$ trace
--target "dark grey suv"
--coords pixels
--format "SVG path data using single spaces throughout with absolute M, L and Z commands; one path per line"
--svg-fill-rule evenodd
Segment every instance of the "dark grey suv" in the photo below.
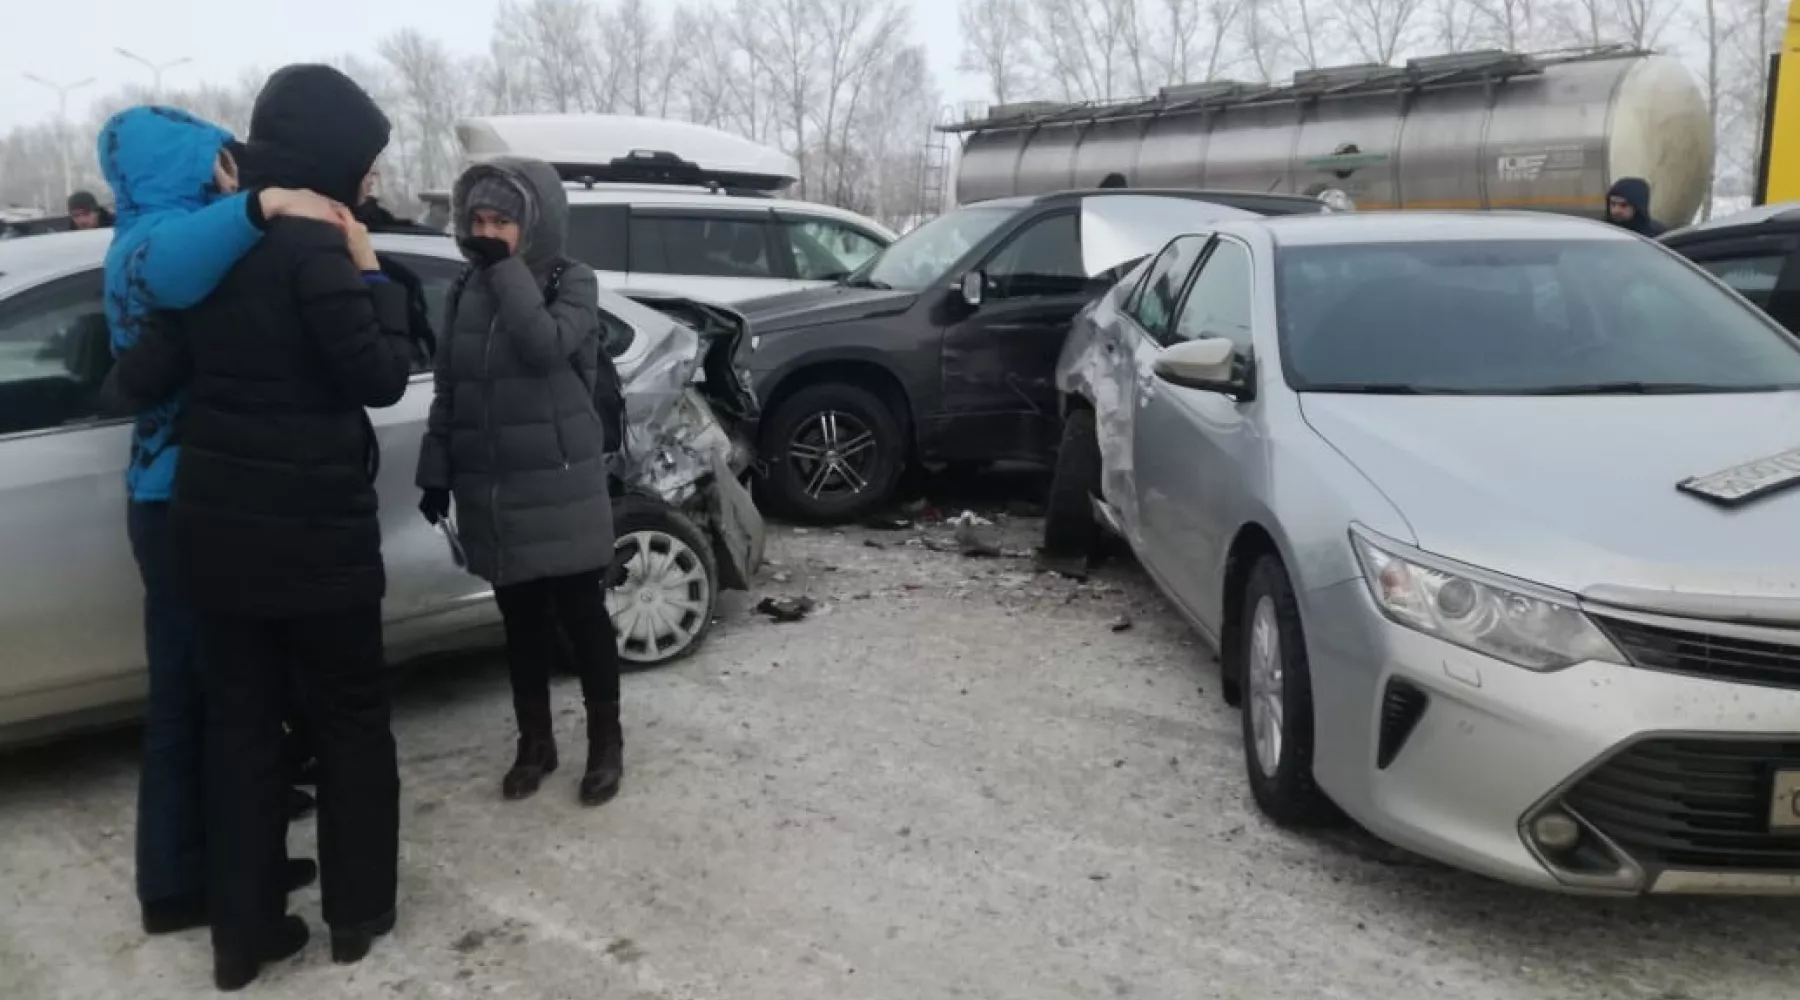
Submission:
M 1061 432 L 1053 369 L 1075 314 L 1108 288 L 1119 266 L 1133 264 L 1126 234 L 1086 207 L 1099 203 L 1195 218 L 1312 213 L 1328 210 L 1317 198 L 1259 193 L 1112 189 L 1002 199 L 968 205 L 919 226 L 836 285 L 739 303 L 755 334 L 751 366 L 763 417 L 759 437 L 764 502 L 788 516 L 821 523 L 856 519 L 887 503 L 909 463 L 977 465 L 1009 460 L 1045 463 L 1053 461 Z M 1162 242 L 1134 251 L 1139 258 L 1157 250 Z

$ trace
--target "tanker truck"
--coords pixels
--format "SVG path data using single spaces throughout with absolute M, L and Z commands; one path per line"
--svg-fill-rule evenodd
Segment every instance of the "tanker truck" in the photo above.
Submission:
M 965 136 L 955 184 L 958 204 L 1010 195 L 1092 187 L 1116 172 L 1132 187 L 1229 189 L 1321 195 L 1362 209 L 1520 209 L 1600 216 L 1610 183 L 1624 176 L 1642 176 L 1652 184 L 1654 216 L 1675 226 L 1693 219 L 1710 184 L 1714 149 L 1713 126 L 1700 85 L 1680 60 L 1638 49 L 1614 48 L 1533 54 L 1487 51 L 1414 59 L 1401 66 L 1359 65 L 1304 71 L 1282 86 L 1218 81 L 1165 88 L 1152 98 L 1104 104 L 1031 102 L 994 107 L 985 118 L 943 127 Z

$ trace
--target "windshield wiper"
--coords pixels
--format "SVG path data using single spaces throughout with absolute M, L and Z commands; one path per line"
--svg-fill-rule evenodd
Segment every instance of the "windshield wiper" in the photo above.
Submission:
M 1427 394 L 1427 390 L 1423 390 L 1416 386 L 1403 383 L 1322 383 L 1305 386 L 1301 391 L 1327 393 L 1394 395 L 1416 395 Z
M 841 283 L 847 287 L 869 288 L 879 290 L 892 290 L 892 285 L 866 276 L 859 278 L 848 278 Z
M 1794 389 L 1795 385 L 1761 384 L 1734 386 L 1705 383 L 1677 382 L 1652 382 L 1621 380 L 1512 390 L 1507 394 L 1530 395 L 1642 395 L 1740 393 L 1772 392 Z

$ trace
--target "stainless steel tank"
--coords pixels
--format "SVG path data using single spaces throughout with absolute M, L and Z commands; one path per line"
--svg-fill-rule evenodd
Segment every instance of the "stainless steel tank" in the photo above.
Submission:
M 1679 60 L 1640 51 L 1602 50 L 1575 54 L 1470 53 L 1413 60 L 1403 67 L 1361 66 L 1305 72 L 1281 87 L 1221 82 L 1168 88 L 1154 99 L 1113 105 L 1018 105 L 996 108 L 988 119 L 947 127 L 966 134 L 957 177 L 958 203 L 1095 186 L 1110 173 L 1123 173 L 1131 187 L 1215 188 L 1316 194 L 1335 187 L 1349 195 L 1361 209 L 1526 209 L 1596 216 L 1604 210 L 1606 189 L 1619 177 L 1642 176 L 1652 184 L 1652 214 L 1672 226 L 1692 220 L 1710 183 L 1714 149 L 1712 124 L 1699 83 Z

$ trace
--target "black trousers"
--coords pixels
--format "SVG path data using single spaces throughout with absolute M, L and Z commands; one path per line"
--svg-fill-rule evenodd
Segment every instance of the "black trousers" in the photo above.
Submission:
M 561 636 L 566 636 L 585 701 L 590 705 L 619 701 L 619 662 L 615 635 L 602 587 L 603 570 L 495 587 L 495 596 L 503 618 L 515 711 L 522 733 L 549 727 L 549 676 L 558 659 Z
M 287 778 L 283 757 L 283 718 L 292 670 L 298 674 L 303 713 L 312 725 L 318 756 L 318 832 L 324 919 L 333 927 L 353 927 L 383 917 L 396 906 L 399 780 L 385 676 L 380 606 L 371 605 L 347 612 L 293 619 L 249 619 L 203 614 L 200 627 L 206 700 L 207 836 L 209 906 L 215 948 L 239 953 L 261 950 L 276 931 L 287 909 L 284 883 Z

